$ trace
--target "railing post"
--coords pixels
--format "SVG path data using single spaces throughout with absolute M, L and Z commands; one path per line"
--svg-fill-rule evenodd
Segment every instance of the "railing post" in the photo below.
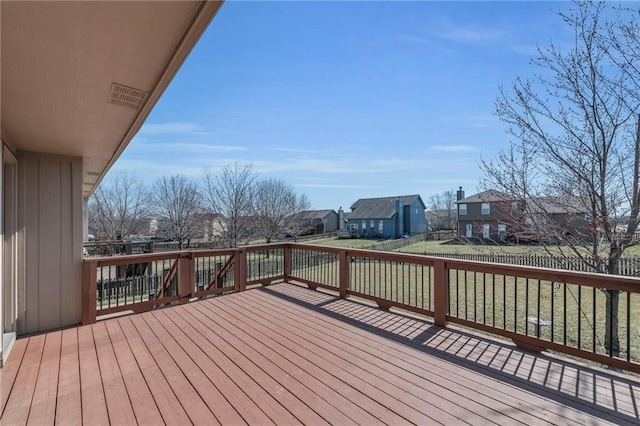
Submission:
M 188 303 L 195 289 L 195 261 L 192 252 L 182 252 L 178 261 L 178 294 L 180 297 L 180 304 Z
M 292 250 L 291 245 L 287 244 L 284 249 L 284 282 L 288 282 L 292 274 Z
M 349 287 L 350 275 L 350 265 L 349 258 L 347 250 L 341 250 L 339 253 L 339 292 L 341 298 L 346 299 L 347 295 L 347 291 Z
M 234 259 L 234 287 L 236 292 L 238 292 L 246 290 L 246 253 L 244 249 L 238 249 L 235 254 Z
M 82 325 L 92 324 L 96 322 L 97 314 L 97 302 L 96 298 L 97 290 L 97 261 L 90 259 L 92 260 L 84 260 L 82 268 Z
M 447 317 L 449 306 L 449 290 L 448 269 L 445 261 L 434 261 L 434 321 L 436 325 L 443 327 L 447 327 Z

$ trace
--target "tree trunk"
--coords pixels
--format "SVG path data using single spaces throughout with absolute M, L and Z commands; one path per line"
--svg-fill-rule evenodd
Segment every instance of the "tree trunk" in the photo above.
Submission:
M 619 323 L 618 317 L 619 309 L 619 302 L 620 290 L 605 290 L 606 298 L 606 312 L 605 335 L 605 346 L 606 352 L 612 356 L 620 356 L 620 346 L 618 329 Z

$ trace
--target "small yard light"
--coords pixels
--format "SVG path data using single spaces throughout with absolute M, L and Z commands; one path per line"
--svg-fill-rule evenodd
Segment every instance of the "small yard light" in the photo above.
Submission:
M 547 320 L 541 319 L 535 316 L 530 316 L 526 318 L 527 323 L 533 324 L 535 327 L 535 334 L 537 338 L 540 338 L 540 327 L 549 326 L 551 326 L 551 321 Z

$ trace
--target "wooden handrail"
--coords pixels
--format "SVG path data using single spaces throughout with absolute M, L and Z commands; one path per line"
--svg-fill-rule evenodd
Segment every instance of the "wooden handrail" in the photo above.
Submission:
M 129 264 L 154 262 L 172 260 L 171 270 L 163 277 L 162 285 L 155 304 L 186 303 L 193 297 L 202 297 L 234 291 L 244 291 L 247 286 L 247 254 L 259 251 L 282 250 L 284 270 L 277 278 L 287 281 L 295 280 L 306 283 L 312 288 L 324 287 L 337 292 L 343 299 L 353 295 L 370 299 L 385 308 L 397 307 L 428 315 L 433 315 L 435 324 L 444 327 L 450 322 L 505 336 L 529 346 L 556 350 L 618 367 L 640 372 L 640 363 L 609 356 L 600 352 L 583 349 L 580 345 L 568 346 L 520 331 L 467 319 L 465 315 L 448 312 L 450 304 L 457 303 L 450 292 L 460 273 L 483 274 L 526 280 L 532 279 L 545 285 L 564 284 L 640 294 L 640 278 L 516 265 L 483 262 L 426 256 L 415 254 L 292 243 L 275 243 L 220 250 L 197 250 L 85 259 L 83 263 L 82 321 L 86 324 L 96 321 L 96 314 L 125 310 L 140 311 L 154 308 L 154 303 L 141 299 L 138 303 L 110 306 L 103 310 L 96 310 L 96 289 L 98 268 Z M 409 305 L 392 293 L 388 295 L 356 288 L 362 284 L 362 274 L 357 281 L 354 277 L 366 268 L 376 273 L 375 268 L 394 263 L 396 270 L 409 266 L 420 269 L 423 281 L 427 275 L 433 292 L 428 306 Z M 230 256 L 222 267 L 216 266 L 215 278 L 202 290 L 195 289 L 195 270 L 198 258 Z M 214 289 L 233 265 L 234 275 L 233 288 Z M 316 268 L 324 272 L 315 276 L 296 276 L 296 268 Z M 178 294 L 166 297 L 168 286 L 176 276 L 178 281 Z M 309 264 L 301 267 L 294 257 L 300 251 L 313 252 L 298 259 Z M 333 275 L 329 281 L 326 277 L 329 269 Z M 128 284 L 129 277 L 125 277 L 124 285 L 134 285 Z M 322 262 L 315 262 L 315 253 Z M 629 340 L 638 337 L 631 333 Z M 424 302 L 426 296 L 423 291 L 421 297 Z M 385 289 L 392 284 L 384 282 Z M 325 253 L 333 254 L 326 258 Z

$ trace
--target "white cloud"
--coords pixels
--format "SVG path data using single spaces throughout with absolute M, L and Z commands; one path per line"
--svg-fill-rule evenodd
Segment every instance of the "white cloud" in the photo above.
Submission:
M 434 41 L 427 38 L 422 37 L 410 34 L 402 33 L 394 34 L 386 36 L 390 41 L 408 44 L 429 45 L 437 44 Z
M 243 146 L 223 145 L 219 145 L 202 143 L 184 143 L 180 142 L 166 143 L 151 143 L 145 142 L 138 145 L 138 148 L 147 150 L 162 151 L 169 150 L 184 154 L 188 152 L 204 154 L 211 153 L 231 152 L 246 151 L 247 148 Z
M 464 26 L 455 24 L 447 18 L 435 19 L 432 25 L 433 31 L 433 35 L 439 38 L 459 43 L 470 44 L 492 41 L 503 38 L 506 32 L 497 30 L 493 28 L 487 28 L 476 25 L 466 25 Z
M 500 121 L 495 115 L 477 114 L 468 116 L 465 120 L 471 127 L 480 128 L 485 128 L 492 127 L 499 123 Z
M 340 189 L 364 189 L 375 188 L 378 186 L 368 185 L 361 185 L 339 184 L 317 183 L 312 183 L 310 184 L 295 184 L 296 187 L 305 188 L 317 188 Z
M 443 152 L 475 152 L 480 150 L 472 146 L 463 144 L 458 144 L 456 145 L 439 145 L 431 146 L 431 149 L 436 151 Z

